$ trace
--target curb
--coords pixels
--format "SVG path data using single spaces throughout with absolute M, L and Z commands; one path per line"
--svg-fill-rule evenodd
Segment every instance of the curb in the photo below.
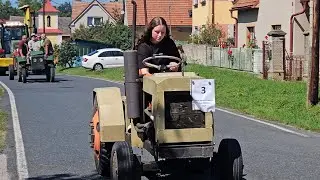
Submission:
M 9 175 L 7 167 L 7 156 L 4 154 L 0 154 L 0 179 L 3 180 L 9 180 Z

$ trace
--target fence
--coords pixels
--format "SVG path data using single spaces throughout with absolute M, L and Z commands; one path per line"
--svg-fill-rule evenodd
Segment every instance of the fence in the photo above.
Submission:
M 204 65 L 209 66 L 213 66 L 233 69 L 236 70 L 252 72 L 259 74 L 263 72 L 262 69 L 262 57 L 263 53 L 262 49 L 240 48 L 229 48 L 231 49 L 225 48 L 215 47 L 204 45 L 185 44 L 182 45 L 185 52 L 186 58 L 188 63 L 192 63 Z

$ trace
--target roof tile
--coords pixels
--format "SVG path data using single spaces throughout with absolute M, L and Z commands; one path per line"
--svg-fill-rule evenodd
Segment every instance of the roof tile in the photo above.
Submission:
M 51 12 L 55 13 L 60 12 L 54 7 L 53 7 L 50 1 L 51 0 L 45 0 L 46 2 L 44 8 L 45 6 L 45 12 L 50 12 L 53 13 Z M 43 12 L 43 8 L 42 8 L 37 12 L 41 12 L 42 13 Z
M 232 8 L 235 9 L 250 7 L 255 7 L 259 4 L 259 0 L 237 0 Z
M 171 20 L 171 25 L 176 26 L 192 26 L 192 17 L 189 17 L 189 15 L 188 11 L 193 9 L 192 8 L 192 1 L 190 0 L 160 0 L 162 1 L 154 0 L 147 0 L 147 17 L 148 22 L 153 18 L 159 16 L 163 17 L 167 22 L 169 25 Z M 136 0 L 137 6 L 137 20 L 136 24 L 139 25 L 145 25 L 144 6 L 143 0 Z M 133 11 L 133 5 L 130 0 L 126 0 L 126 9 L 127 13 L 128 25 L 132 25 Z M 169 13 L 169 7 L 171 4 L 171 10 Z
M 79 16 L 89 5 L 91 2 L 73 1 L 72 6 L 72 20 L 73 20 Z M 114 17 L 114 15 L 113 13 L 114 9 L 122 9 L 122 3 L 118 2 L 109 2 L 105 3 L 101 3 L 106 10 Z

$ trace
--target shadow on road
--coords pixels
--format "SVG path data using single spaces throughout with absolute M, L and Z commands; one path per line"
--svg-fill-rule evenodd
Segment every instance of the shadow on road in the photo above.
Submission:
M 96 174 L 89 175 L 85 176 L 80 176 L 73 174 L 58 174 L 54 175 L 47 175 L 35 177 L 28 178 L 27 180 L 58 180 L 62 179 L 77 180 L 100 180 L 104 179 L 100 176 Z
M 55 82 L 47 82 L 45 78 L 45 77 L 43 78 L 29 78 L 27 79 L 27 83 L 58 83 L 67 81 L 71 81 L 73 80 L 63 79 L 57 78 L 53 81 Z

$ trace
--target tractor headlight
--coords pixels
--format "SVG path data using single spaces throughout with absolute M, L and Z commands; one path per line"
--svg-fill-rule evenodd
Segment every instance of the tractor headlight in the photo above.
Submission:
M 39 58 L 39 62 L 43 62 L 43 58 Z

